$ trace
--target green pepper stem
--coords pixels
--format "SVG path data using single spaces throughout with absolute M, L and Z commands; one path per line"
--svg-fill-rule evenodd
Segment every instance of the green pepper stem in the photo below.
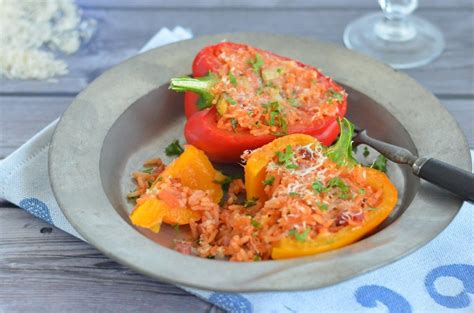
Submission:
M 186 76 L 171 79 L 169 89 L 179 92 L 183 92 L 188 91 L 194 92 L 200 95 L 201 97 L 197 106 L 201 109 L 211 106 L 214 98 L 210 91 L 213 86 L 218 82 L 217 76 L 209 72 L 206 76 L 195 78 L 190 77 Z
M 337 142 L 333 145 L 326 149 L 325 155 L 329 158 L 335 162 L 340 166 L 352 166 L 357 164 L 357 162 L 354 158 L 352 152 L 352 137 L 354 130 L 354 126 L 348 119 L 344 118 L 342 120 L 338 118 L 338 123 L 340 127 L 340 134 Z

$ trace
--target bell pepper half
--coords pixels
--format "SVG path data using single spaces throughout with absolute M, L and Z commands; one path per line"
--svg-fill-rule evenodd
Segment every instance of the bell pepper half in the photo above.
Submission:
M 353 126 L 347 119 L 340 121 L 341 134 L 336 144 L 323 150 L 326 157 L 336 164 L 340 171 L 346 173 L 376 191 L 381 191 L 381 197 L 375 207 L 365 210 L 362 224 L 354 226 L 349 224 L 336 232 L 325 232 L 307 240 L 298 240 L 293 236 L 287 236 L 273 244 L 271 255 L 272 259 L 281 259 L 305 256 L 336 249 L 350 244 L 362 238 L 371 232 L 387 218 L 396 205 L 397 201 L 397 190 L 384 173 L 375 169 L 359 165 L 352 155 L 351 143 Z M 274 159 L 276 151 L 282 151 L 286 147 L 305 146 L 309 144 L 319 144 L 316 138 L 303 134 L 294 134 L 279 138 L 253 152 L 247 162 L 245 168 L 245 185 L 248 199 L 256 199 L 266 201 L 268 197 L 264 190 L 265 184 L 266 166 Z
M 194 211 L 186 206 L 182 207 L 174 203 L 173 197 L 165 192 L 154 190 L 163 178 L 169 178 L 178 179 L 181 184 L 192 189 L 197 190 L 209 191 L 211 200 L 215 203 L 219 203 L 223 195 L 222 186 L 215 182 L 222 181 L 225 177 L 222 173 L 214 169 L 206 155 L 200 150 L 190 145 L 185 145 L 185 151 L 164 170 L 149 189 L 151 192 L 144 195 L 137 200 L 137 204 L 129 217 L 134 225 L 149 229 L 155 232 L 159 232 L 162 223 L 173 225 L 183 225 L 200 219 L 202 214 L 200 211 Z
M 330 145 L 336 138 L 339 133 L 337 118 L 345 115 L 347 104 L 347 96 L 342 87 L 337 84 L 330 78 L 325 76 L 313 67 L 267 51 L 241 44 L 229 42 L 224 42 L 214 45 L 205 47 L 196 55 L 192 67 L 192 77 L 173 78 L 170 85 L 170 89 L 180 92 L 185 92 L 184 100 L 185 114 L 188 120 L 185 127 L 184 134 L 189 143 L 206 152 L 207 156 L 213 161 L 227 163 L 238 162 L 243 151 L 250 149 L 255 149 L 269 142 L 282 135 L 298 133 L 304 133 L 315 137 L 324 145 Z M 250 51 L 256 56 L 256 60 L 238 60 L 239 64 L 247 64 L 261 77 L 257 84 L 271 87 L 272 80 L 279 75 L 279 68 L 275 68 L 275 62 L 283 64 L 290 62 L 307 73 L 316 73 L 317 81 L 313 80 L 315 84 L 320 84 L 321 88 L 335 95 L 334 104 L 337 108 L 337 113 L 323 116 L 313 120 L 311 116 L 307 116 L 308 123 L 296 123 L 286 126 L 286 121 L 279 119 L 268 124 L 279 123 L 284 130 L 283 134 L 271 133 L 255 135 L 247 129 L 236 127 L 232 129 L 225 129 L 218 126 L 220 117 L 225 115 L 228 106 L 236 104 L 234 100 L 226 100 L 223 94 L 213 94 L 213 88 L 223 80 L 228 79 L 221 74 L 228 71 L 231 83 L 248 83 L 242 76 L 234 77 L 232 73 L 232 65 L 222 63 L 218 56 L 224 53 L 235 55 L 235 59 L 242 58 L 242 51 Z M 281 92 L 276 92 L 275 99 L 295 100 L 289 98 Z M 265 67 L 265 57 L 272 59 L 272 66 Z M 277 107 L 273 112 L 281 112 Z M 258 93 L 258 89 L 254 88 L 253 92 Z M 298 87 L 299 93 L 304 87 Z M 284 84 L 292 84 L 291 80 Z M 278 100 L 273 102 L 278 104 Z

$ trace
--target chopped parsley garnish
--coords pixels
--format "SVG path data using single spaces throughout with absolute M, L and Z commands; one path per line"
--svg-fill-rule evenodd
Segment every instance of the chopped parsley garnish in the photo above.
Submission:
M 370 167 L 383 172 L 385 173 L 387 170 L 386 165 L 387 167 L 387 160 L 383 155 L 379 155 Z
M 327 95 L 329 103 L 332 103 L 334 99 L 335 100 L 338 101 L 342 101 L 344 97 L 343 98 L 343 94 L 336 91 L 332 89 L 330 89 L 327 91 Z
M 360 188 L 358 191 L 359 194 L 364 195 L 366 192 L 367 191 L 363 188 Z
M 230 120 L 231 126 L 234 131 L 236 131 L 238 124 L 237 120 L 234 118 L 230 118 Z
M 295 98 L 289 98 L 288 100 L 289 104 L 293 107 L 298 108 L 300 105 L 297 99 Z
M 153 167 L 146 167 L 142 169 L 141 172 L 149 174 L 151 174 L 152 170 L 153 172 Z
M 226 97 L 227 102 L 228 102 L 232 105 L 236 105 L 237 103 L 234 99 L 230 97 Z
M 297 233 L 299 232 L 295 229 L 293 229 L 289 230 L 288 234 L 291 236 L 292 236 L 298 241 L 305 241 L 308 236 L 311 230 L 310 228 L 306 228 L 302 233 Z
M 299 167 L 296 164 L 292 163 L 293 153 L 292 147 L 289 144 L 285 149 L 285 151 L 284 152 L 278 151 L 277 150 L 276 155 L 278 159 L 278 164 L 283 165 L 288 169 L 294 169 Z
M 275 179 L 275 177 L 274 176 L 270 176 L 264 180 L 263 183 L 265 185 L 272 185 Z
M 342 194 L 338 197 L 343 200 L 347 200 L 352 198 L 352 195 L 349 193 L 340 193 Z
M 318 202 L 317 205 L 321 211 L 327 211 L 328 209 L 328 204 L 322 202 Z
M 285 71 L 281 68 L 277 68 L 276 71 L 278 74 L 281 74 Z
M 292 196 L 300 196 L 300 193 L 296 192 L 289 192 L 289 195 Z
M 280 115 L 280 112 L 276 111 L 272 111 L 271 113 L 270 111 L 270 118 L 268 122 L 268 123 L 270 126 L 274 126 L 275 124 L 275 118 Z
M 329 180 L 328 185 L 328 187 L 336 187 L 340 189 L 342 191 L 340 192 L 347 193 L 349 190 L 349 186 L 345 184 L 343 180 L 339 177 L 336 176 Z
M 234 179 L 234 177 L 228 176 L 226 176 L 226 177 L 219 181 L 217 180 L 212 181 L 217 184 L 221 185 L 222 190 L 225 192 L 228 190 L 230 184 Z
M 253 199 L 246 200 L 244 203 L 244 207 L 247 208 L 251 207 L 256 205 L 258 199 L 256 198 L 251 198 Z
M 179 140 L 175 140 L 165 148 L 165 154 L 168 156 L 177 156 L 181 155 L 184 151 L 184 148 L 180 145 Z
M 229 79 L 230 83 L 234 86 L 237 86 L 237 80 L 235 76 L 234 76 L 232 72 L 229 72 Z
M 253 258 L 253 261 L 261 261 L 261 257 L 259 255 L 255 255 Z
M 251 223 L 252 226 L 258 229 L 262 227 L 261 223 L 260 223 L 257 221 L 253 219 L 252 219 L 250 223 Z
M 312 189 L 315 191 L 319 192 L 319 193 L 324 191 L 325 189 L 324 185 L 319 181 L 315 181 L 312 185 Z
M 363 155 L 366 159 L 370 154 L 370 152 L 367 146 L 364 147 Z
M 260 69 L 264 63 L 263 59 L 260 54 L 256 53 L 255 58 L 254 60 L 249 60 L 248 64 L 249 63 L 251 65 L 254 72 L 257 73 L 261 70 Z
M 180 231 L 180 225 L 178 224 L 173 225 L 174 228 L 177 233 L 181 232 Z

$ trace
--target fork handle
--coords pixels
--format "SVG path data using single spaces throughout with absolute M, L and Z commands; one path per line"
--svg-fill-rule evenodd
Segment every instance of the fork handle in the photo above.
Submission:
M 432 158 L 418 158 L 413 165 L 413 170 L 416 175 L 423 179 L 441 187 L 457 195 L 466 201 L 474 202 L 474 174 L 436 159 Z

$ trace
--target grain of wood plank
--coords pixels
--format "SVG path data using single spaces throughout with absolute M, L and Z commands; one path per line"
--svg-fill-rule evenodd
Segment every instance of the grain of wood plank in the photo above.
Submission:
M 197 298 L 175 286 L 150 279 L 132 271 L 114 262 L 89 245 L 49 225 L 18 208 L 0 207 L 0 312 L 108 312 L 222 312 L 216 307 Z
M 99 1 L 93 0 L 78 0 L 79 4 L 84 7 L 117 8 L 128 8 L 132 9 L 141 8 L 157 8 L 161 9 L 166 8 L 333 8 L 337 9 L 358 8 L 369 8 L 378 9 L 378 5 L 376 0 L 359 0 L 355 1 L 345 0 L 294 0 L 290 1 L 286 0 L 201 0 L 177 0 L 173 1 L 163 0 L 138 0 L 134 1 L 126 0 L 103 0 Z M 435 8 L 439 9 L 454 8 L 472 8 L 473 4 L 471 0 L 456 0 L 452 1 L 438 0 L 433 0 L 429 1 L 420 1 L 419 8 Z
M 54 84 L 34 81 L 0 81 L 0 94 L 37 93 L 77 93 L 104 70 L 136 54 L 139 48 L 157 31 L 163 26 L 172 27 L 179 25 L 192 29 L 196 36 L 226 32 L 249 31 L 282 33 L 307 37 L 342 44 L 342 36 L 345 26 L 351 21 L 370 11 L 357 9 L 333 10 L 322 9 L 266 10 L 234 9 L 205 9 L 195 10 L 159 9 L 133 10 L 87 9 L 84 15 L 98 19 L 98 30 L 95 37 L 75 55 L 65 57 L 70 66 L 70 73 Z M 472 52 L 474 48 L 474 10 L 455 11 L 451 10 L 420 10 L 419 14 L 440 26 L 446 36 L 447 48 L 440 58 L 426 66 L 406 72 L 433 92 L 446 95 L 474 95 L 474 56 Z

